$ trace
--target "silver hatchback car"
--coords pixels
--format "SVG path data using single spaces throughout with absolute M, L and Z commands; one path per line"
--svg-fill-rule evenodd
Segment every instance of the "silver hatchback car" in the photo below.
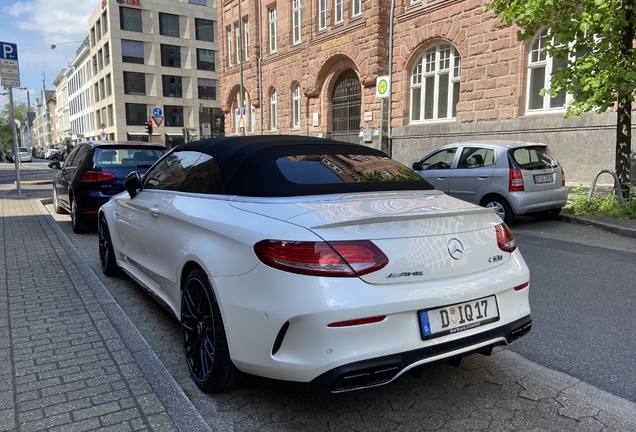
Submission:
M 546 144 L 515 141 L 496 141 L 492 140 L 455 143 L 440 147 L 413 163 L 413 170 L 437 189 L 457 198 L 486 207 L 493 207 L 502 220 L 507 224 L 511 223 L 515 215 L 529 214 L 540 217 L 553 218 L 559 215 L 562 207 L 567 204 L 567 193 L 564 172 L 555 157 L 551 155 Z

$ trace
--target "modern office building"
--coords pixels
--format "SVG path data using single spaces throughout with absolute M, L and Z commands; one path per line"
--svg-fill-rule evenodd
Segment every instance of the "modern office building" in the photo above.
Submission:
M 221 83 L 220 106 L 227 113 L 226 130 L 227 134 L 252 133 L 288 133 L 330 137 L 382 148 L 407 165 L 438 146 L 452 142 L 479 139 L 504 139 L 546 142 L 563 165 L 568 181 L 590 182 L 597 170 L 614 167 L 616 113 L 587 114 L 564 120 L 565 106 L 573 95 L 562 94 L 555 98 L 541 95 L 541 89 L 549 84 L 550 72 L 560 64 L 541 51 L 547 37 L 544 29 L 528 42 L 517 42 L 516 29 L 501 24 L 492 12 L 484 12 L 485 0 L 297 0 L 283 1 L 227 0 L 219 4 L 220 65 Z M 375 83 L 384 78 L 380 89 Z
M 72 113 L 75 105 L 83 113 L 81 119 L 71 117 L 73 136 L 87 139 L 129 141 L 154 141 L 171 147 L 193 138 L 220 136 L 224 134 L 224 114 L 217 99 L 218 85 L 217 57 L 218 45 L 215 1 L 209 0 L 102 0 L 89 19 L 88 56 L 88 68 L 83 75 L 91 89 L 85 89 L 79 81 L 76 88 L 71 87 L 74 78 L 69 77 L 69 92 L 75 90 L 81 98 L 81 103 L 74 104 L 74 96 L 69 96 Z M 78 71 L 85 69 L 82 51 L 74 63 Z M 145 128 L 148 121 L 153 121 L 153 134 L 150 138 Z

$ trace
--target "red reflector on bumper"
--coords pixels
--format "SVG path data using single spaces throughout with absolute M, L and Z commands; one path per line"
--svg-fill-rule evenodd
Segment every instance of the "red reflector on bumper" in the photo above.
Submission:
M 529 282 L 526 282 L 526 283 L 519 285 L 515 287 L 514 288 L 515 291 L 519 291 L 523 289 L 528 287 L 529 286 Z
M 328 327 L 345 327 L 361 325 L 379 322 L 384 320 L 387 316 L 378 316 L 372 317 L 352 320 L 337 322 L 328 324 Z

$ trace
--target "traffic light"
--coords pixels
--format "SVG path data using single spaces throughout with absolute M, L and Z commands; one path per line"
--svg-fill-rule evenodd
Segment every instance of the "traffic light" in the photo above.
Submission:
M 153 126 L 152 121 L 148 121 L 146 125 L 145 130 L 148 135 L 152 135 L 153 131 Z

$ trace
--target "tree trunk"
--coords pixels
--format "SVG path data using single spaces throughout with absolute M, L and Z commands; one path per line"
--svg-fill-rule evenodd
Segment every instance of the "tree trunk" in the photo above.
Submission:
M 632 101 L 631 94 L 619 91 L 618 97 L 617 120 L 616 143 L 616 173 L 621 184 L 622 193 L 625 198 L 629 198 L 629 186 L 631 174 L 631 145 Z M 622 29 L 621 40 L 621 60 L 626 67 L 631 64 L 630 59 L 635 35 L 634 32 L 634 0 L 623 0 L 622 7 L 625 13 L 626 26 Z

